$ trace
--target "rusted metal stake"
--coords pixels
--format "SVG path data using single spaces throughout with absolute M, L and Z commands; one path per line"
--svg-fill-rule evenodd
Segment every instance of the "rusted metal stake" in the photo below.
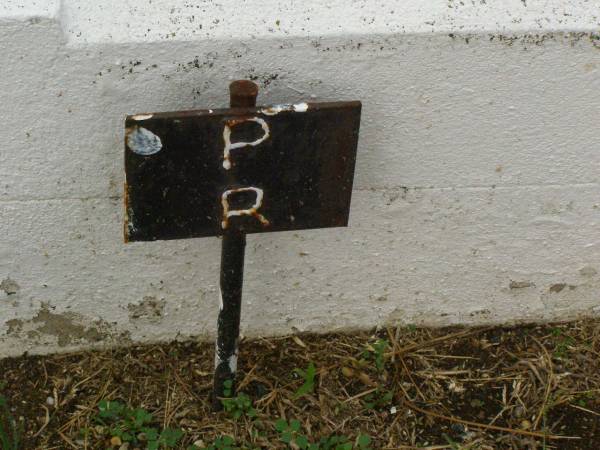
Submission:
M 220 299 L 220 306 L 215 354 L 215 368 L 212 401 L 212 410 L 217 411 L 222 409 L 221 398 L 233 395 L 235 390 L 235 377 L 237 366 L 240 321 L 246 236 L 244 232 L 239 230 L 234 226 L 228 226 L 222 238 L 222 245 L 220 283 L 219 293 Z M 253 82 L 246 80 L 239 80 L 230 83 L 230 107 L 255 107 L 259 87 Z M 236 182 L 235 175 L 232 171 L 228 171 L 228 184 L 232 187 Z M 228 381 L 232 382 L 230 386 L 226 387 Z

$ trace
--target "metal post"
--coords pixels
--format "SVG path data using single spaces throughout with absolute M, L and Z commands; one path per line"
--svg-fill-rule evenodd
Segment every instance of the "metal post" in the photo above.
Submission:
M 230 394 L 232 395 L 235 389 L 235 375 L 237 366 L 238 346 L 243 279 L 244 259 L 246 240 L 246 236 L 244 232 L 237 230 L 235 226 L 231 226 L 226 229 L 222 239 L 221 267 L 219 292 L 220 298 L 220 306 L 215 354 L 215 368 L 212 401 L 212 410 L 217 411 L 222 409 L 220 398 L 225 397 L 225 381 L 231 380 Z M 230 107 L 252 107 L 256 105 L 256 99 L 258 92 L 258 86 L 253 82 L 246 80 L 240 80 L 230 83 Z M 228 172 L 228 183 L 233 186 L 236 181 L 233 173 Z

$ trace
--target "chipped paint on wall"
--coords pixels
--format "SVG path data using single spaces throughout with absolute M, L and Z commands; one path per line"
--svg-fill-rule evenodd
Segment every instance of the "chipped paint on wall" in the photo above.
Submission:
M 127 340 L 130 332 L 119 332 L 112 326 L 101 320 L 93 322 L 78 314 L 72 312 L 58 313 L 54 312 L 54 308 L 44 303 L 35 316 L 30 319 L 12 319 L 7 321 L 8 329 L 6 335 L 10 337 L 16 337 L 33 342 L 42 343 L 54 341 L 58 347 L 67 347 L 75 345 L 96 344 L 100 342 L 110 342 L 116 335 L 120 339 Z
M 144 296 L 143 300 L 139 303 L 132 303 L 128 304 L 127 308 L 129 312 L 129 318 L 133 321 L 141 320 L 156 323 L 160 322 L 165 310 L 166 302 L 164 299 L 158 299 L 154 296 Z
M 9 277 L 7 277 L 0 282 L 0 291 L 4 291 L 6 295 L 10 296 L 18 293 L 20 289 L 20 287 L 18 283 Z

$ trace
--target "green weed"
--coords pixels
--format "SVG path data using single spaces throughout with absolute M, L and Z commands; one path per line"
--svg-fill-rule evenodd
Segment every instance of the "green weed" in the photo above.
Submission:
M 315 378 L 317 371 L 313 363 L 310 362 L 306 370 L 304 370 L 297 368 L 293 371 L 302 378 L 304 382 L 300 387 L 294 394 L 294 399 L 297 399 L 305 395 L 314 391 Z
M 393 397 L 393 392 L 382 388 L 378 386 L 375 391 L 365 396 L 363 400 L 365 408 L 372 410 L 380 409 L 384 408 L 388 406 L 392 403 Z
M 373 361 L 375 365 L 378 372 L 382 372 L 385 368 L 385 353 L 389 347 L 389 341 L 385 339 L 379 339 L 371 345 L 367 346 L 367 348 L 363 351 L 362 356 L 363 361 Z
M 20 439 L 22 430 L 12 415 L 6 398 L 0 393 L 0 447 L 4 450 L 16 450 L 20 449 Z M 0 383 L 0 389 L 4 389 L 5 385 L 4 383 Z
M 276 421 L 275 427 L 280 435 L 280 440 L 292 449 L 309 450 L 370 450 L 371 438 L 366 435 L 359 435 L 353 443 L 348 436 L 342 435 L 335 435 L 321 438 L 318 442 L 310 442 L 309 438 L 301 432 L 301 425 L 300 421 L 294 419 L 289 422 L 282 418 Z
M 245 393 L 239 393 L 236 397 L 231 397 L 233 384 L 232 380 L 226 380 L 224 383 L 224 395 L 229 398 L 220 399 L 225 411 L 234 419 L 237 420 L 243 416 L 250 418 L 255 418 L 257 415 L 256 411 L 253 406 L 252 401 Z
M 179 429 L 167 428 L 160 430 L 153 425 L 154 420 L 152 414 L 141 408 L 130 408 L 118 401 L 101 400 L 98 405 L 98 413 L 92 420 L 101 427 L 96 427 L 95 430 L 101 429 L 105 437 L 118 437 L 123 443 L 127 442 L 137 446 L 145 444 L 147 450 L 169 449 L 175 448 L 183 436 L 183 431 Z M 84 431 L 89 435 L 89 430 Z

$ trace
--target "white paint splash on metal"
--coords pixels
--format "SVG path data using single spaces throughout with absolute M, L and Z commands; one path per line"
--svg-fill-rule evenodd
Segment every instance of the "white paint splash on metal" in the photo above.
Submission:
M 278 114 L 283 111 L 304 112 L 308 111 L 309 105 L 306 103 L 300 103 L 296 104 L 286 104 L 274 105 L 263 108 L 260 111 L 261 113 L 269 116 L 273 116 Z
M 237 347 L 236 350 L 234 354 L 229 357 L 228 362 L 228 363 L 231 373 L 235 373 L 237 369 L 237 359 L 238 361 Z
M 228 358 L 228 363 L 230 371 L 234 375 L 237 369 L 238 356 L 239 352 L 239 337 L 235 338 L 234 350 L 233 354 Z
M 305 112 L 307 111 L 309 107 L 307 103 L 303 102 L 303 103 L 294 104 L 293 106 L 293 110 L 296 112 Z
M 225 143 L 223 167 L 228 171 L 231 167 L 230 154 L 231 150 L 241 148 L 247 146 L 257 146 L 266 140 L 270 136 L 269 127 L 264 119 L 255 117 L 245 119 L 237 120 L 231 125 L 228 123 L 224 126 L 223 137 Z M 231 143 L 231 127 L 245 122 L 257 122 L 262 128 L 264 133 L 261 137 L 252 142 L 239 142 Z
M 135 153 L 144 156 L 149 156 L 158 153 L 162 148 L 161 138 L 146 128 L 135 126 L 127 135 L 127 146 Z
M 282 111 L 289 110 L 290 105 L 273 105 L 268 107 L 267 107 L 260 110 L 261 113 L 271 116 L 279 114 Z
M 257 211 L 261 207 L 264 193 L 262 189 L 254 187 L 245 187 L 225 191 L 222 195 L 221 201 L 223 209 L 223 215 L 222 228 L 226 229 L 228 225 L 228 219 L 233 216 L 238 216 L 247 215 L 255 217 L 264 225 L 268 225 L 269 221 L 261 214 Z M 256 193 L 256 200 L 252 207 L 247 209 L 235 210 L 229 210 L 229 206 L 228 197 L 232 194 L 243 192 L 247 192 L 250 191 Z
M 139 114 L 132 116 L 132 119 L 137 121 L 141 121 L 149 119 L 153 117 L 153 114 Z
M 215 355 L 214 362 L 215 368 L 217 368 L 221 362 L 221 360 L 219 356 L 219 351 L 218 344 L 215 344 Z

